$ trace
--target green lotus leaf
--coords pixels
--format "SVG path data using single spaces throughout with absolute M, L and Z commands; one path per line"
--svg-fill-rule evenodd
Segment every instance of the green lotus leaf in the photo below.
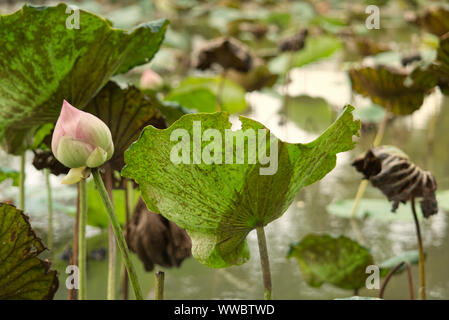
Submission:
M 327 128 L 332 122 L 334 118 L 334 112 L 333 110 L 325 99 L 317 97 L 313 97 L 305 95 L 294 97 L 290 97 L 287 110 L 288 119 L 304 130 L 314 132 L 320 132 Z
M 122 172 L 123 176 L 134 179 L 140 186 L 143 198 L 151 211 L 159 213 L 188 231 L 192 241 L 192 253 L 197 260 L 211 267 L 225 267 L 246 262 L 249 256 L 246 238 L 249 232 L 259 226 L 264 226 L 283 215 L 300 189 L 321 179 L 336 166 L 336 154 L 354 148 L 353 136 L 358 134 L 360 122 L 352 119 L 353 106 L 346 106 L 343 112 L 333 124 L 313 142 L 306 144 L 292 144 L 280 141 L 269 133 L 259 122 L 240 116 L 241 130 L 230 131 L 229 114 L 222 112 L 207 114 L 193 114 L 185 115 L 167 129 L 159 130 L 150 126 L 145 129 L 139 139 L 125 153 L 125 166 Z M 198 144 L 198 126 L 201 126 L 201 132 L 212 133 L 211 129 L 215 129 L 215 136 L 210 143 L 203 143 L 203 149 Z M 228 136 L 235 135 L 237 140 L 255 142 L 242 144 L 238 153 L 234 147 L 230 153 L 230 146 L 226 147 L 226 132 Z M 184 142 L 170 141 L 180 133 L 188 140 L 191 136 L 196 141 L 194 146 L 189 140 Z M 177 158 L 178 146 L 184 146 L 187 157 L 181 163 Z M 273 161 L 248 161 L 249 158 L 258 159 L 268 153 Z M 256 149 L 256 142 L 251 137 L 251 133 L 260 136 L 257 143 L 260 147 Z M 207 161 L 209 156 L 215 157 L 213 161 Z M 243 157 L 239 157 L 240 151 L 244 151 Z M 236 163 L 239 158 L 242 163 Z M 203 161 L 198 158 L 202 155 Z M 193 153 L 194 159 L 189 155 Z
M 359 203 L 358 209 L 354 217 L 361 219 L 374 219 L 382 221 L 413 221 L 413 216 L 409 206 L 399 206 L 395 213 L 391 213 L 391 203 L 383 199 L 361 199 Z M 346 200 L 342 200 L 332 203 L 327 206 L 327 211 L 331 214 L 344 218 L 351 218 L 351 213 L 354 201 L 353 199 L 348 199 Z M 418 219 L 421 219 L 422 215 L 418 214 Z M 422 209 L 418 208 L 416 209 L 420 211 Z
M 157 108 L 160 104 L 156 97 L 150 98 L 134 86 L 130 86 L 123 89 L 114 82 L 110 81 L 103 88 L 90 102 L 84 110 L 103 120 L 110 128 L 114 145 L 114 152 L 113 156 L 110 160 L 113 169 L 120 171 L 123 166 L 123 155 L 126 150 L 139 136 L 144 127 L 151 125 L 162 129 L 167 127 L 166 123 L 161 111 Z
M 112 28 L 109 22 L 93 14 L 80 10 L 80 29 L 67 28 L 66 20 L 70 21 L 70 14 L 66 13 L 67 5 L 61 4 L 54 7 L 35 7 L 27 5 L 13 14 L 0 16 L 0 141 L 5 145 L 8 152 L 19 153 L 25 148 L 23 142 L 37 126 L 50 122 L 55 122 L 59 114 L 64 98 L 77 107 L 83 109 L 114 73 L 125 72 L 134 66 L 148 62 L 154 55 L 162 42 L 168 22 L 164 19 L 141 25 L 128 32 L 123 30 Z
M 335 238 L 329 235 L 323 235 L 309 234 L 302 239 L 299 243 L 291 245 L 288 257 L 297 259 L 302 274 L 307 283 L 313 287 L 319 287 L 324 283 L 329 283 L 344 289 L 357 289 L 365 286 L 365 282 L 367 277 L 366 270 L 367 267 L 374 264 L 373 258 L 368 250 L 352 239 L 342 236 Z
M 321 36 L 317 37 L 307 37 L 305 43 L 304 49 L 294 53 L 292 59 L 291 64 L 289 67 L 290 53 L 284 53 L 271 60 L 268 65 L 269 70 L 273 73 L 280 74 L 284 74 L 288 68 L 299 67 L 306 65 L 331 56 L 342 48 L 342 42 L 337 37 L 331 36 Z
M 176 88 L 169 93 L 165 99 L 167 101 L 172 101 L 177 102 L 184 107 L 191 110 L 195 110 L 199 112 L 215 112 L 217 109 L 217 105 L 218 101 L 217 96 L 220 90 L 220 86 L 222 86 L 221 97 L 221 104 L 222 110 L 232 113 L 244 111 L 246 109 L 245 90 L 239 85 L 228 79 L 224 79 L 223 84 L 220 77 L 208 78 L 197 78 L 191 77 L 186 79 Z
M 425 96 L 429 90 L 429 86 L 423 86 L 422 83 L 414 82 L 410 85 L 406 85 L 406 80 L 409 75 L 405 71 L 398 69 L 381 65 L 374 67 L 366 67 L 350 69 L 349 74 L 353 90 L 362 95 L 369 98 L 375 103 L 387 109 L 391 112 L 397 115 L 407 115 L 412 113 L 421 107 Z
M 13 180 L 13 184 L 14 186 L 18 186 L 19 184 L 19 178 L 20 174 L 18 171 L 6 168 L 0 167 L 0 183 L 8 179 L 12 179 Z
M 442 7 L 438 7 L 427 9 L 423 15 L 417 19 L 418 24 L 431 33 L 436 35 L 440 37 L 449 31 L 449 11 L 448 7 L 440 6 Z
M 379 265 L 380 269 L 380 273 L 381 277 L 385 277 L 392 269 L 402 262 L 406 261 L 411 265 L 417 265 L 419 261 L 419 254 L 417 250 L 413 250 L 409 251 L 406 251 L 396 256 L 390 258 L 384 261 Z M 398 269 L 395 274 L 398 274 L 402 272 L 406 269 L 405 265 Z
M 46 249 L 41 240 L 37 238 L 30 225 L 28 217 L 20 210 L 11 205 L 0 203 L 0 300 L 35 300 L 52 299 L 58 287 L 57 272 L 49 270 L 50 264 L 46 261 L 41 260 L 37 256 Z

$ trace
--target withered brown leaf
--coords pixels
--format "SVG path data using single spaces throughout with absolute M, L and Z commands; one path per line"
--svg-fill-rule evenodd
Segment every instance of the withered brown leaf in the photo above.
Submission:
M 246 45 L 234 38 L 230 37 L 220 37 L 206 42 L 200 50 L 194 64 L 196 69 L 203 70 L 210 69 L 214 64 L 218 64 L 224 69 L 234 69 L 241 72 L 249 72 L 253 66 L 253 57 L 249 49 Z
M 387 197 L 389 201 L 393 201 L 392 212 L 395 212 L 400 202 L 405 203 L 413 198 L 423 198 L 420 203 L 423 214 L 426 218 L 438 212 L 438 206 L 435 194 L 437 187 L 436 181 L 431 172 L 423 170 L 414 164 L 408 159 L 407 155 L 397 148 L 389 146 L 384 146 L 373 148 L 357 159 L 352 164 L 357 170 L 362 173 L 366 179 L 369 179 L 373 186 L 381 190 Z
M 140 198 L 136 207 L 126 233 L 126 240 L 131 251 L 135 252 L 143 263 L 146 271 L 152 271 L 155 264 L 165 267 L 179 267 L 184 259 L 191 256 L 191 241 L 186 231 L 174 223 L 168 220 L 161 215 L 149 211 L 146 206 L 143 200 Z
M 282 40 L 279 44 L 279 48 L 281 52 L 292 51 L 298 51 L 302 49 L 304 47 L 306 38 L 308 34 L 308 30 L 306 29 L 301 29 L 298 34 L 295 35 Z

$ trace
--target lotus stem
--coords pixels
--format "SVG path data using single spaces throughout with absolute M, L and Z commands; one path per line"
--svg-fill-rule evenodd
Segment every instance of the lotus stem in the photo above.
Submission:
M 412 197 L 411 202 L 411 206 L 416 230 L 418 246 L 419 258 L 419 279 L 420 283 L 419 288 L 419 295 L 421 299 L 422 300 L 426 300 L 426 290 L 425 267 L 425 259 L 423 247 L 421 234 L 420 227 L 416 211 L 415 205 L 415 201 L 414 197 Z
M 110 222 L 108 228 L 108 271 L 107 294 L 107 300 L 115 300 L 116 290 L 116 276 L 117 254 L 116 245 L 114 233 Z M 105 186 L 109 199 L 113 206 L 113 201 L 112 188 L 113 190 L 112 181 L 112 171 L 110 165 L 106 163 L 105 168 Z
M 406 265 L 408 276 L 410 300 L 414 300 L 414 291 L 412 277 L 411 267 L 408 261 L 404 260 L 398 264 L 392 269 L 390 270 L 382 284 L 379 294 L 379 298 L 383 300 L 384 293 L 387 285 L 391 279 L 393 275 L 405 265 Z
M 155 300 L 164 300 L 164 282 L 165 276 L 164 272 L 160 271 L 159 271 L 155 273 Z
M 52 256 L 53 252 L 53 209 L 52 196 L 52 192 L 50 178 L 50 171 L 49 169 L 45 169 L 45 177 L 47 192 L 48 217 L 48 225 L 47 242 L 47 246 Z
M 20 157 L 20 164 L 19 183 L 19 209 L 25 211 L 25 175 L 26 177 L 25 170 L 25 152 L 23 152 Z
M 223 110 L 222 101 L 223 91 L 225 83 L 228 70 L 227 68 L 224 68 L 221 73 L 219 80 L 217 94 L 217 111 L 221 111 Z
M 130 179 L 125 179 L 125 205 L 126 219 L 125 224 L 126 236 L 130 235 L 129 234 L 129 222 L 131 218 L 131 214 L 133 201 L 134 198 L 133 193 L 133 183 Z M 128 285 L 129 281 L 127 271 L 126 273 L 126 268 L 122 262 L 123 267 L 122 270 L 122 300 L 128 300 L 129 294 Z M 125 236 L 125 240 L 128 241 L 128 240 Z
M 79 228 L 80 206 L 80 185 L 78 182 L 77 187 L 77 193 L 76 210 L 76 214 L 74 230 L 73 237 L 73 248 L 72 255 L 70 260 L 70 264 L 73 265 L 77 265 L 78 267 L 78 255 L 79 249 L 78 251 Z M 68 300 L 76 300 L 77 298 L 77 290 L 73 288 L 70 288 L 68 294 Z
M 79 196 L 80 202 L 79 206 L 80 210 L 78 230 L 78 265 L 79 271 L 78 275 L 79 283 L 78 300 L 87 300 L 87 269 L 86 265 L 87 261 L 87 246 L 86 235 L 87 213 L 87 186 L 86 181 L 83 177 L 79 183 Z
M 264 300 L 272 300 L 272 289 L 271 276 L 267 246 L 264 228 L 263 226 L 257 226 L 256 228 L 258 241 L 259 251 L 262 271 L 264 290 Z
M 354 218 L 359 206 L 360 202 L 361 198 L 362 199 L 369 181 L 368 179 L 364 179 L 360 182 L 359 186 L 351 211 L 351 218 Z M 385 112 L 385 114 L 380 124 L 377 132 L 373 142 L 373 147 L 375 147 L 379 146 L 383 138 L 385 131 L 386 125 L 388 121 L 389 113 L 389 109 L 387 108 Z
M 122 258 L 128 272 L 129 279 L 137 300 L 143 300 L 143 298 L 141 290 L 137 280 L 137 276 L 133 265 L 130 259 L 129 251 L 123 234 L 112 204 L 108 196 L 107 192 L 100 175 L 98 168 L 94 168 L 92 171 L 93 177 L 109 217 L 114 233 L 117 242 L 122 256 Z

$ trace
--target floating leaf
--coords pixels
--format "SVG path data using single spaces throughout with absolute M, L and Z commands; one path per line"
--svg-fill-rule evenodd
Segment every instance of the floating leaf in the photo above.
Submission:
M 179 87 L 171 91 L 165 99 L 167 101 L 173 101 L 177 102 L 184 107 L 191 110 L 195 110 L 199 112 L 215 112 L 217 109 L 217 95 L 219 91 L 221 77 L 207 78 L 195 78 L 191 77 L 184 80 Z M 223 111 L 227 111 L 231 113 L 240 112 L 246 110 L 245 90 L 241 87 L 228 79 L 224 79 L 221 98 Z
M 354 114 L 355 117 L 361 120 L 362 123 L 380 123 L 384 117 L 385 115 L 385 109 L 380 106 L 376 104 L 371 104 L 371 105 L 364 107 L 359 107 L 355 109 Z
M 29 223 L 29 218 L 21 211 L 10 205 L 0 203 L 0 300 L 35 300 L 52 299 L 58 287 L 57 271 L 50 271 L 50 262 L 41 260 L 37 256 L 46 248 L 38 237 L 37 238 Z
M 288 254 L 288 258 L 293 257 L 297 259 L 302 274 L 308 284 L 313 287 L 319 287 L 324 283 L 329 283 L 344 289 L 357 289 L 365 286 L 365 282 L 367 277 L 366 272 L 367 267 L 374 264 L 373 258 L 368 250 L 355 241 L 343 236 L 336 238 L 329 235 L 324 235 L 308 234 L 297 244 L 290 245 L 290 250 Z
M 80 29 L 70 29 L 66 27 L 66 20 L 70 17 L 66 12 L 67 5 L 61 4 L 54 7 L 34 7 L 27 5 L 13 14 L 0 16 L 0 111 L 0 141 L 4 142 L 9 152 L 20 152 L 25 138 L 37 126 L 57 120 L 64 98 L 82 110 L 113 74 L 125 72 L 134 66 L 148 62 L 154 56 L 162 41 L 168 22 L 164 20 L 155 21 L 139 26 L 128 32 L 112 28 L 109 22 L 93 14 L 80 10 Z
M 19 184 L 19 178 L 20 174 L 18 171 L 6 168 L 0 167 L 0 183 L 8 179 L 12 179 L 13 180 L 13 184 L 14 186 L 18 186 Z
M 321 59 L 329 57 L 340 49 L 342 48 L 342 43 L 337 37 L 329 36 L 322 36 L 318 37 L 307 37 L 305 43 L 305 47 L 300 51 L 293 53 L 292 64 L 290 67 L 300 67 L 310 63 L 315 62 Z M 271 72 L 280 74 L 284 74 L 289 66 L 289 57 L 291 53 L 283 53 L 269 62 L 268 66 Z
M 370 98 L 375 103 L 387 109 L 391 112 L 397 115 L 405 115 L 410 114 L 421 107 L 423 103 L 424 97 L 430 89 L 426 86 L 423 86 L 418 83 L 414 83 L 407 87 L 405 83 L 409 74 L 403 70 L 381 65 L 374 67 L 367 67 L 352 69 L 349 72 L 353 91 Z
M 192 240 L 192 255 L 202 263 L 212 267 L 223 267 L 246 262 L 249 257 L 246 237 L 250 231 L 261 225 L 265 225 L 278 218 L 286 211 L 300 189 L 323 178 L 336 165 L 336 154 L 353 148 L 352 136 L 359 133 L 360 121 L 354 121 L 352 116 L 353 106 L 347 106 L 337 120 L 316 140 L 307 144 L 291 144 L 280 141 L 273 136 L 258 122 L 241 116 L 242 130 L 230 131 L 231 126 L 228 113 L 198 114 L 185 115 L 169 128 L 164 130 L 147 127 L 139 138 L 125 154 L 126 165 L 122 171 L 123 176 L 134 179 L 140 186 L 143 198 L 150 210 L 161 214 L 187 231 Z M 244 134 L 258 133 L 261 128 L 260 146 L 266 146 L 273 161 L 266 161 L 264 166 L 260 162 L 239 164 L 234 161 L 223 161 L 226 149 L 221 137 L 225 140 L 226 132 L 244 140 Z M 214 157 L 218 156 L 215 162 L 192 164 L 190 154 L 191 146 L 187 143 L 188 159 L 191 164 L 183 163 L 175 164 L 169 159 L 174 146 L 179 146 L 179 142 L 170 141 L 171 134 L 176 136 L 181 132 L 191 138 L 195 126 L 195 135 L 192 139 L 199 139 L 197 130 L 200 122 L 202 133 L 209 129 L 216 129 L 216 137 L 202 150 L 200 145 L 193 155 L 196 159 L 203 154 L 211 157 L 210 150 L 214 149 Z M 253 140 L 250 147 L 245 142 L 244 153 L 259 159 L 263 155 Z M 231 150 L 232 160 L 237 156 L 235 150 Z
M 380 269 L 380 273 L 381 277 L 385 277 L 389 272 L 391 270 L 401 263 L 402 262 L 406 261 L 411 265 L 417 265 L 419 261 L 419 254 L 417 250 L 413 250 L 409 251 L 406 251 L 398 255 L 388 259 L 379 264 Z M 403 265 L 399 270 L 397 270 L 395 274 L 397 274 L 405 270 L 407 266 Z
M 307 131 L 318 132 L 322 131 L 331 124 L 334 118 L 334 112 L 325 99 L 303 95 L 289 98 L 288 109 L 288 119 L 292 121 L 301 128 Z
M 384 199 L 361 199 L 356 214 L 355 212 L 355 217 L 363 220 L 366 219 L 374 219 L 382 221 L 414 221 L 409 207 L 405 206 L 400 206 L 394 214 L 390 214 L 391 210 L 391 204 Z M 331 214 L 344 218 L 350 219 L 354 201 L 353 199 L 347 199 L 334 202 L 327 206 L 327 211 Z

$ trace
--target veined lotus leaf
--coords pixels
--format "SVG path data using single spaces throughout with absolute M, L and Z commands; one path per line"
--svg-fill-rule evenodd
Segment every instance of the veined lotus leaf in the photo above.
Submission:
M 334 123 L 314 141 L 307 144 L 292 144 L 280 141 L 269 133 L 263 125 L 245 117 L 240 117 L 241 130 L 230 131 L 229 113 L 195 114 L 185 115 L 167 129 L 159 130 L 149 126 L 145 129 L 140 137 L 125 153 L 125 166 L 122 172 L 123 176 L 134 179 L 140 186 L 143 198 L 151 211 L 161 214 L 181 227 L 187 230 L 192 240 L 192 253 L 197 260 L 211 267 L 225 267 L 246 262 L 249 256 L 246 238 L 249 232 L 259 226 L 264 226 L 283 215 L 300 189 L 321 179 L 336 166 L 336 154 L 352 149 L 355 144 L 352 140 L 353 135 L 357 135 L 361 122 L 353 120 L 352 112 L 354 108 L 348 105 Z M 246 141 L 243 146 L 240 142 L 239 153 L 226 142 L 232 133 L 239 141 Z M 180 145 L 184 145 L 187 156 L 183 162 L 175 160 Z M 260 159 L 268 153 L 274 161 L 250 161 L 245 159 Z M 198 141 L 201 137 L 201 131 L 206 135 L 202 138 L 209 142 L 199 146 Z M 182 132 L 184 142 L 171 141 L 171 137 L 177 139 Z M 251 138 L 252 133 L 260 137 L 256 140 Z M 190 144 L 190 136 L 196 142 Z M 262 172 L 269 169 L 277 168 L 269 172 Z
M 324 283 L 329 283 L 344 289 L 357 289 L 363 287 L 367 278 L 366 267 L 374 264 L 373 258 L 368 250 L 352 239 L 342 236 L 335 238 L 327 234 L 323 235 L 309 234 L 303 238 L 300 242 L 291 246 L 288 255 L 289 258 L 293 257 L 297 259 L 302 274 L 308 284 L 313 287 L 319 287 Z
M 405 71 L 381 65 L 374 67 L 366 67 L 351 69 L 349 73 L 353 90 L 362 95 L 369 98 L 375 103 L 387 109 L 391 112 L 397 115 L 407 115 L 412 113 L 421 107 L 425 96 L 429 90 L 428 86 L 423 86 L 419 83 L 414 82 L 409 86 L 405 84 L 408 75 Z
M 206 77 L 198 78 L 190 77 L 183 81 L 178 88 L 176 88 L 169 93 L 165 99 L 167 101 L 173 101 L 177 102 L 182 106 L 188 109 L 195 110 L 199 112 L 215 112 L 217 109 L 217 95 L 219 92 L 221 77 L 216 77 L 210 78 Z M 228 79 L 224 79 L 222 86 L 221 100 L 223 110 L 232 113 L 243 111 L 246 109 L 245 90 L 239 85 Z
M 162 129 L 167 127 L 165 120 L 159 109 L 157 107 L 160 103 L 156 101 L 156 97 L 150 98 L 134 86 L 122 89 L 115 83 L 110 80 L 105 86 L 90 102 L 84 110 L 96 116 L 105 122 L 111 130 L 112 137 L 114 144 L 114 154 L 110 161 L 113 169 L 120 171 L 123 166 L 123 156 L 125 151 L 139 136 L 144 127 L 151 125 L 156 127 Z
M 29 223 L 28 218 L 23 212 L 8 204 L 0 203 L 0 300 L 33 300 L 52 299 L 58 287 L 57 272 L 49 270 L 50 264 L 46 261 L 41 260 L 37 256 L 46 249 L 41 240 L 37 238 Z
M 441 7 L 432 8 L 427 10 L 422 16 L 417 19 L 418 24 L 420 25 L 429 32 L 438 36 L 441 36 L 448 32 L 449 32 L 449 11 L 448 7 L 441 6 Z
M 136 65 L 148 62 L 157 51 L 163 39 L 168 22 L 164 19 L 141 25 L 128 32 L 112 28 L 109 22 L 93 14 L 80 10 L 80 29 L 71 29 L 66 27 L 66 20 L 70 20 L 70 14 L 66 13 L 67 5 L 60 4 L 54 7 L 35 7 L 27 5 L 13 14 L 0 16 L 0 141 L 5 144 L 8 152 L 17 153 L 24 148 L 23 141 L 35 127 L 48 122 L 53 122 L 57 119 L 64 99 L 82 110 L 114 73 L 125 72 Z
M 444 95 L 449 95 L 449 35 L 443 39 L 441 39 L 437 53 L 437 57 L 436 62 L 434 66 L 432 66 L 434 71 L 438 79 L 438 85 Z
M 13 184 L 14 186 L 18 186 L 19 184 L 19 175 L 20 175 L 18 171 L 6 168 L 0 167 L 0 183 L 8 179 L 12 179 L 13 180 Z

